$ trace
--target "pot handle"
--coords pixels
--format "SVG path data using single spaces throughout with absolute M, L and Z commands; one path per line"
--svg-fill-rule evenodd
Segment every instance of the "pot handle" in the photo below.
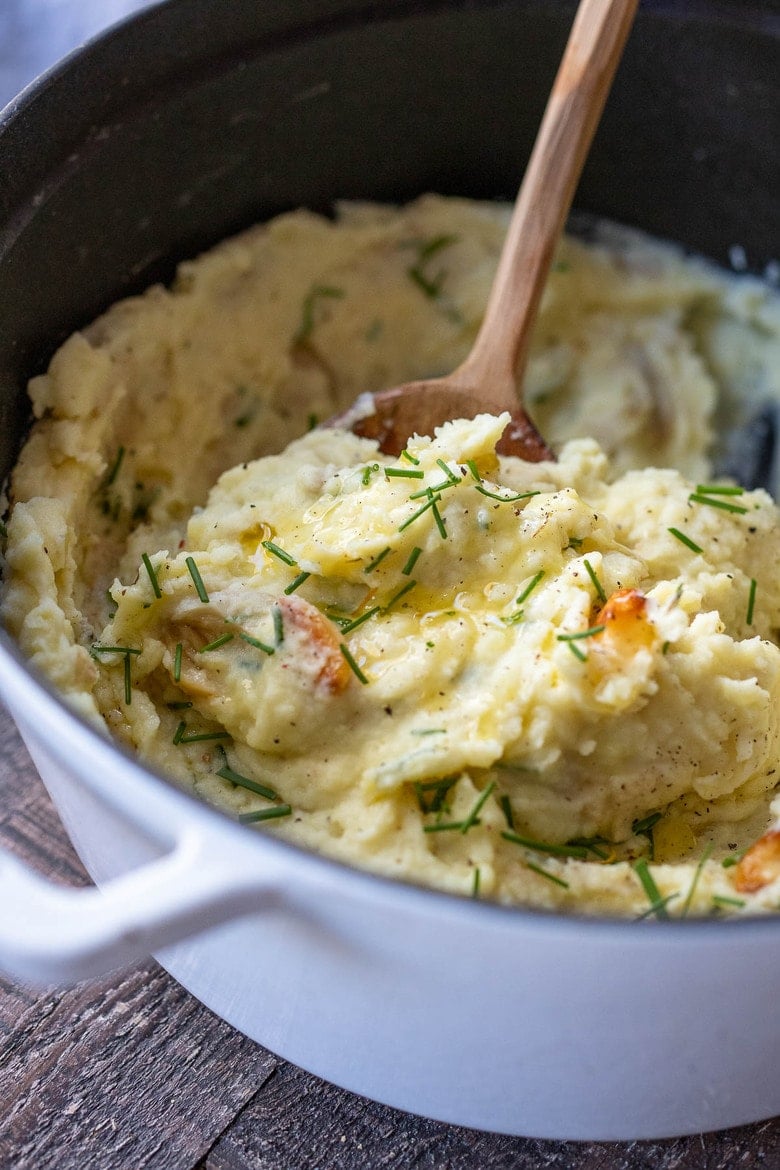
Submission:
M 185 830 L 169 853 L 97 888 L 75 889 L 52 884 L 5 850 L 0 850 L 0 966 L 12 976 L 37 985 L 72 982 L 102 974 L 145 957 L 156 950 L 241 915 L 264 910 L 279 902 L 278 886 L 256 867 L 238 866 L 234 857 L 220 860 L 207 850 L 202 835 L 190 828 Z

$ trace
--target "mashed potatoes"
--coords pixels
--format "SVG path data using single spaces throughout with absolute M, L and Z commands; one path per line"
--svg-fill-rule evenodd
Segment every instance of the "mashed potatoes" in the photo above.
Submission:
M 336 224 L 300 211 L 238 237 L 181 270 L 175 287 L 122 303 L 65 345 L 30 390 L 38 419 L 13 478 L 3 601 L 4 620 L 26 653 L 86 716 L 200 795 L 266 830 L 370 869 L 457 892 L 536 906 L 657 916 L 776 909 L 780 900 L 772 801 L 780 752 L 780 524 L 771 499 L 710 477 L 707 454 L 714 419 L 736 415 L 757 392 L 776 396 L 777 302 L 758 282 L 734 282 L 632 234 L 611 232 L 606 244 L 563 243 L 545 296 L 526 382 L 529 407 L 560 460 L 533 465 L 494 455 L 505 419 L 454 420 L 431 437 L 413 437 L 400 459 L 381 456 L 371 442 L 340 431 L 312 430 L 283 450 L 309 416 L 327 417 L 361 393 L 457 365 L 474 337 L 506 222 L 506 208 L 428 197 L 401 211 L 352 205 Z

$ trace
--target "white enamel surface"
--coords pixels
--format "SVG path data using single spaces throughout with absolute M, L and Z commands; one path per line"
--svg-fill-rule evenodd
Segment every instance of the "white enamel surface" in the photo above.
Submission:
M 0 651 L 0 692 L 15 714 L 82 859 L 106 892 L 46 890 L 0 865 L 0 966 L 26 977 L 69 979 L 125 962 L 155 946 L 168 970 L 218 1014 L 280 1055 L 344 1087 L 402 1108 L 451 1122 L 537 1137 L 608 1140 L 660 1137 L 747 1123 L 780 1112 L 780 931 L 773 922 L 668 925 L 584 922 L 511 912 L 380 881 L 291 849 L 231 823 L 159 782 L 73 719 L 12 660 Z

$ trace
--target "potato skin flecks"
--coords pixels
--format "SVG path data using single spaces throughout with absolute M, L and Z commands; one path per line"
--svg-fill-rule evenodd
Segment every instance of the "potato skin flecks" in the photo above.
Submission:
M 298 597 L 282 597 L 278 603 L 283 619 L 286 645 L 293 641 L 293 651 L 314 679 L 316 684 L 335 695 L 343 692 L 349 683 L 351 672 L 339 648 L 340 643 L 332 623 L 325 618 L 315 606 Z
M 734 884 L 739 893 L 755 893 L 775 881 L 780 875 L 780 829 L 771 829 L 758 839 L 746 852 L 735 868 L 734 873 Z

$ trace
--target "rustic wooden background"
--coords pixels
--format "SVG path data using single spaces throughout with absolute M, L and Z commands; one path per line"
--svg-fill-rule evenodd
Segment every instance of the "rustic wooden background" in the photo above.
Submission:
M 713 1135 L 658 1142 L 574 1144 L 507 1138 L 440 1124 L 385 1108 L 325 1084 L 257 1046 L 207 1011 L 151 960 L 123 974 L 66 990 L 35 991 L 0 977 L 0 1170 L 398 1170 L 412 1167 L 435 1170 L 536 1170 L 731 1170 L 735 1167 L 780 1167 L 780 1120 Z M 0 106 L 33 76 L 86 37 L 150 0 L 0 0 Z M 78 885 L 88 881 L 9 718 L 0 708 L 0 844 L 53 877 Z

